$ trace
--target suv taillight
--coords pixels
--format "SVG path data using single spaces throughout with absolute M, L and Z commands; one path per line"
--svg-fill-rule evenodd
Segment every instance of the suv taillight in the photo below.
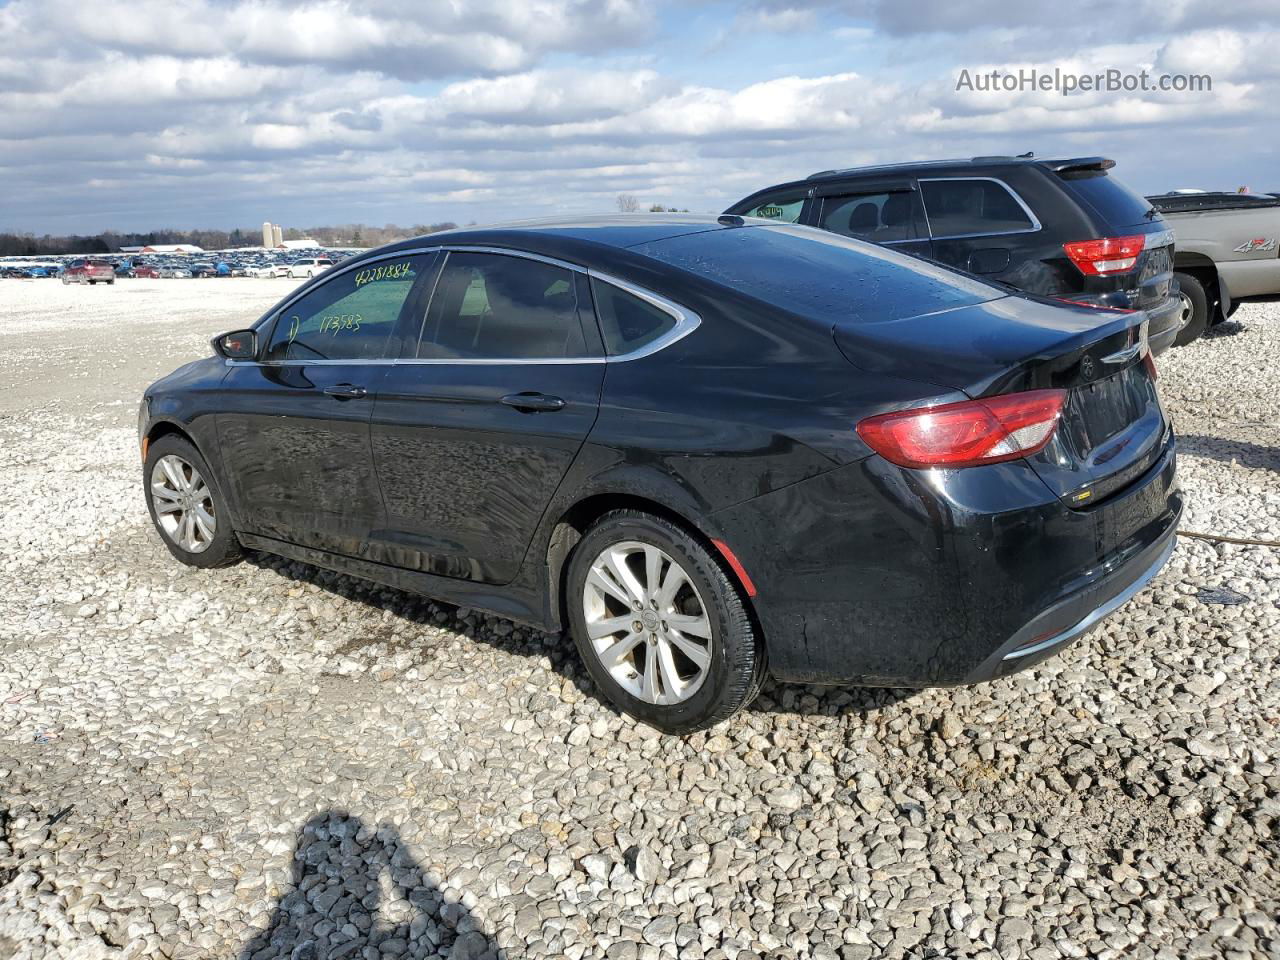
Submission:
M 1123 237 L 1104 238 L 1063 244 L 1063 248 L 1069 258 L 1083 274 L 1093 276 L 1123 273 L 1133 269 L 1145 245 L 1145 234 Z
M 862 421 L 855 427 L 859 435 L 873 450 L 892 463 L 910 468 L 978 466 L 1022 458 L 1042 450 L 1054 434 L 1068 392 L 1061 389 L 1044 389 L 878 415 Z

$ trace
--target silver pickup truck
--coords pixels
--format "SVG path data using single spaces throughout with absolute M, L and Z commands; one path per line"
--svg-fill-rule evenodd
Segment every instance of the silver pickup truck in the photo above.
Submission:
M 1174 343 L 1181 346 L 1198 338 L 1207 328 L 1228 318 L 1241 301 L 1280 294 L 1280 198 L 1268 195 L 1205 192 L 1170 194 L 1146 197 L 1175 231 L 1175 278 L 1180 284 L 1185 324 Z

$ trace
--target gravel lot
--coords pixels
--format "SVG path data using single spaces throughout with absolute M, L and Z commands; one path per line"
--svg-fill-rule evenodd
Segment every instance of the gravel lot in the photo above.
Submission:
M 152 531 L 143 505 L 135 432 L 136 403 L 147 382 L 207 350 L 207 337 L 250 321 L 291 286 L 286 280 L 135 281 L 91 288 L 2 280 L 0 287 L 0 729 L 0 957 L 460 958 L 835 958 L 1280 957 L 1280 549 L 1184 539 L 1156 584 L 1068 652 L 1031 672 L 976 688 L 910 693 L 768 685 L 757 704 L 720 729 L 677 741 L 617 716 L 594 697 L 567 639 L 266 556 L 214 573 L 178 566 Z M 1191 501 L 1183 529 L 1280 541 L 1280 304 L 1245 305 L 1225 332 L 1161 361 L 1162 392 L 1181 433 L 1181 476 Z

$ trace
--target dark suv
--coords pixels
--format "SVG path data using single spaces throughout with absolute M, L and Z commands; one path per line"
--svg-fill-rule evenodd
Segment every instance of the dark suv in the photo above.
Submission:
M 1102 308 L 1146 311 L 1152 352 L 1157 354 L 1172 345 L 1183 318 L 1173 274 L 1173 234 L 1157 211 L 1142 197 L 1108 174 L 1115 162 L 1100 156 L 1054 161 L 1002 156 L 833 170 L 759 191 L 728 208 L 727 213 L 800 223 L 889 246 L 1036 294 Z

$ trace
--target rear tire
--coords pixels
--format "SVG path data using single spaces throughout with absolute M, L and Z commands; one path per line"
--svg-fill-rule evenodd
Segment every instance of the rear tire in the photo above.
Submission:
M 1203 335 L 1208 326 L 1208 300 L 1206 292 L 1200 281 L 1192 275 L 1176 271 L 1174 275 L 1180 286 L 1184 315 L 1190 314 L 1174 341 L 1174 346 L 1184 346 L 1194 341 Z
M 143 471 L 144 491 L 149 513 L 163 542 L 176 559 L 187 565 L 200 568 L 213 568 L 231 565 L 242 559 L 243 551 L 233 529 L 226 502 L 207 463 L 192 443 L 177 435 L 165 435 L 149 445 Z
M 737 586 L 719 560 L 693 535 L 666 519 L 634 510 L 617 510 L 602 516 L 587 532 L 571 555 L 566 583 L 566 604 L 571 632 L 585 666 L 604 696 L 622 711 L 666 733 L 682 735 L 704 729 L 729 718 L 756 697 L 766 675 L 766 653 Z

